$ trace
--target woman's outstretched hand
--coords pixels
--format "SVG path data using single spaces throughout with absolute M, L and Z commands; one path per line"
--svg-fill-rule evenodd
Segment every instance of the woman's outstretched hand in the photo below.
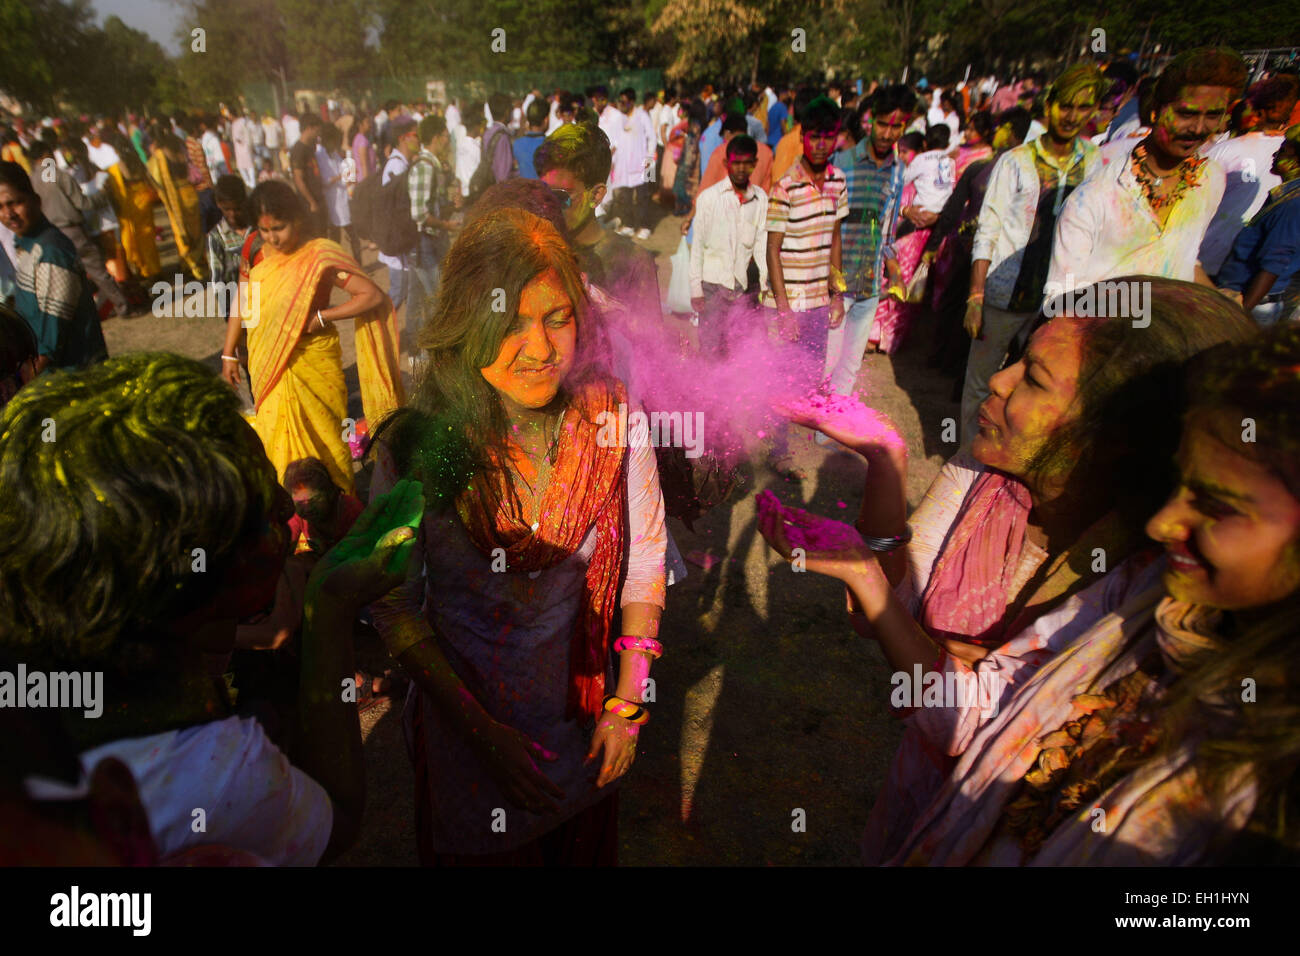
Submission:
M 474 735 L 470 740 L 475 744 L 489 774 L 500 788 L 503 794 L 513 805 L 537 814 L 559 811 L 565 792 L 537 768 L 537 761 L 555 762 L 559 756 L 521 731 L 494 720 L 480 733 Z
M 358 518 L 346 536 L 320 558 L 312 572 L 307 591 L 309 596 L 317 596 L 358 608 L 368 605 L 403 583 L 416 546 L 418 529 L 424 513 L 422 486 L 418 481 L 402 480 L 389 492 L 376 499 Z
M 867 457 L 883 455 L 901 472 L 907 464 L 907 444 L 889 418 L 882 413 L 866 406 L 854 396 L 812 394 L 804 398 L 772 404 L 773 409 L 794 423 L 820 432 Z
M 876 554 L 869 549 L 856 529 L 845 523 L 813 515 L 803 510 L 782 505 L 772 492 L 765 491 L 756 496 L 759 531 L 771 547 L 787 560 L 806 570 L 846 581 L 867 574 L 876 562 Z

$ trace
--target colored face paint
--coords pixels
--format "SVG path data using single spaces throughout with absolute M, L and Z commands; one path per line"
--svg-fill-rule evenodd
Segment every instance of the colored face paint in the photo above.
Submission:
M 871 124 L 871 143 L 876 156 L 882 158 L 891 151 L 903 134 L 910 119 L 910 115 L 901 110 L 896 110 L 888 114 L 880 117 L 874 117 Z
M 815 169 L 825 166 L 829 162 L 839 135 L 839 127 L 826 131 L 820 131 L 805 129 L 802 134 L 803 150 L 804 156 Z
M 1096 112 L 1097 102 L 1095 93 L 1091 90 L 1081 90 L 1063 102 L 1054 101 L 1049 104 L 1047 114 L 1049 134 L 1061 142 L 1068 142 L 1081 133 Z
M 972 453 L 980 462 L 1018 477 L 1026 477 L 1030 463 L 1054 433 L 1073 419 L 1076 413 L 1074 406 L 1082 360 L 1080 321 L 1070 316 L 1051 320 L 1035 333 L 1023 358 L 1015 364 L 995 374 L 990 380 L 990 396 L 980 405 L 978 420 L 979 431 L 972 444 Z
M 1147 535 L 1165 545 L 1167 560 L 1164 581 L 1169 594 L 1177 599 L 1229 610 L 1264 606 L 1282 600 L 1300 588 L 1300 505 L 1280 479 L 1262 464 L 1240 453 L 1240 415 L 1200 412 L 1188 417 L 1178 455 L 1179 485 L 1164 506 L 1146 524 Z
M 570 235 L 575 235 L 584 227 L 594 214 L 591 191 L 571 171 L 556 168 L 548 171 L 541 179 L 557 194 L 557 198 L 561 195 L 567 196 L 567 202 L 561 201 L 565 223 Z
M 1180 160 L 1192 156 L 1213 135 L 1221 131 L 1227 118 L 1230 91 L 1224 87 L 1202 86 L 1190 86 L 1182 89 L 1174 101 L 1162 107 L 1157 113 L 1154 134 L 1157 147 L 1168 156 Z
M 287 255 L 297 250 L 302 241 L 302 231 L 301 224 L 291 220 L 283 220 L 270 215 L 262 215 L 258 221 L 258 229 L 264 244 L 275 252 Z
M 509 408 L 541 409 L 551 403 L 572 367 L 576 350 L 577 328 L 573 305 L 557 272 L 552 268 L 527 284 L 522 291 L 516 321 L 504 340 L 493 363 L 482 369 L 483 376 L 498 393 Z

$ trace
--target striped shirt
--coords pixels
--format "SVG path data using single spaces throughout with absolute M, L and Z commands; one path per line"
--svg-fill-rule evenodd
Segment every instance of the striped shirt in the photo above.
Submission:
M 14 238 L 17 256 L 15 309 L 28 325 L 37 340 L 39 355 L 48 357 L 56 368 L 75 369 L 103 359 L 107 352 L 91 288 L 72 242 L 44 218 L 42 224 L 28 236 L 18 235 Z
M 847 217 L 849 209 L 846 182 L 843 173 L 832 164 L 827 165 L 821 190 L 814 186 L 800 159 L 773 186 L 768 206 L 767 231 L 785 234 L 781 243 L 780 259 L 787 297 L 792 311 L 803 312 L 828 306 L 832 240 L 839 221 Z

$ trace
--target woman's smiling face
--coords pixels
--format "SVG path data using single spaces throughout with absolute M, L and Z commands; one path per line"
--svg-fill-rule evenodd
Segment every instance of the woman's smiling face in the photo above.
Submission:
M 549 405 L 572 368 L 576 351 L 577 325 L 573 304 L 557 271 L 550 269 L 533 279 L 522 289 L 516 321 L 504 339 L 494 362 L 481 370 L 484 378 L 502 397 L 508 407 L 539 409 Z
M 1147 522 L 1146 533 L 1165 546 L 1168 560 L 1164 576 L 1166 589 L 1173 598 L 1226 610 L 1265 606 L 1285 598 L 1300 588 L 1300 503 L 1271 469 L 1243 453 L 1241 417 L 1231 418 L 1227 412 L 1197 412 L 1188 417 L 1178 455 L 1179 485 L 1164 506 Z

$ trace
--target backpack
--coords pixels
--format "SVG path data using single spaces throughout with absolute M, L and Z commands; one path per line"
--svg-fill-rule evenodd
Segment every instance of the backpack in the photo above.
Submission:
M 468 188 L 468 203 L 472 204 L 488 188 L 496 183 L 495 174 L 492 165 L 492 160 L 498 138 L 507 132 L 504 126 L 493 134 L 483 152 L 478 166 L 471 177 Z M 512 165 L 514 161 L 512 152 Z
M 378 171 L 359 183 L 353 193 L 351 208 L 353 223 L 359 236 L 375 242 L 384 255 L 401 256 L 415 248 L 419 233 L 417 225 L 411 217 L 408 184 L 410 169 L 409 165 L 407 170 L 389 180 L 388 184 L 382 184 L 382 171 Z M 428 162 L 418 159 L 414 162 Z

